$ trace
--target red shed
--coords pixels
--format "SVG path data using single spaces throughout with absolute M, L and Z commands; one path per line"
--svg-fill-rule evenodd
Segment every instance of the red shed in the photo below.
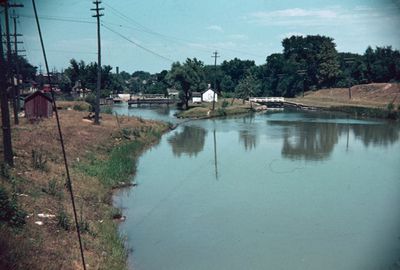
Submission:
M 25 100 L 25 106 L 24 104 L 25 112 L 25 116 L 29 119 L 35 119 L 52 117 L 53 110 L 52 103 L 52 99 L 48 96 L 40 91 L 37 91 L 32 94 L 26 97 Z

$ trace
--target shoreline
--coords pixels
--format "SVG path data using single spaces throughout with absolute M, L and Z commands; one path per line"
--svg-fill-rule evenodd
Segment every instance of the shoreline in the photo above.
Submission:
M 118 227 L 121 210 L 112 205 L 112 197 L 115 191 L 133 184 L 137 159 L 148 149 L 159 142 L 162 135 L 171 128 L 165 123 L 120 115 L 118 120 L 112 115 L 102 114 L 102 121 L 99 127 L 82 119 L 88 113 L 69 110 L 61 110 L 60 114 L 75 197 L 86 263 L 89 269 L 127 269 L 127 250 L 124 244 L 124 240 L 119 234 Z M 18 213 L 24 213 L 25 223 L 18 227 L 0 223 L 0 247 L 0 269 L 43 269 L 50 265 L 57 269 L 78 269 L 82 268 L 69 194 L 65 186 L 63 161 L 61 160 L 54 119 L 50 118 L 31 125 L 24 119 L 19 126 L 13 126 L 13 141 L 15 160 L 15 168 L 2 168 L 0 178 L 0 188 L 5 192 L 9 199 L 14 198 Z

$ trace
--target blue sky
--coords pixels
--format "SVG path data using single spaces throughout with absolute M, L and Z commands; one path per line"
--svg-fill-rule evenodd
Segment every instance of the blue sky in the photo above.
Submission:
M 203 0 L 199 1 L 177 0 L 103 0 L 104 16 L 100 18 L 107 28 L 102 27 L 102 63 L 125 70 L 131 73 L 136 70 L 155 72 L 170 68 L 172 61 L 183 61 L 188 57 L 195 57 L 207 64 L 213 64 L 212 54 L 216 49 L 221 56 L 218 61 L 228 60 L 234 58 L 255 60 L 257 64 L 264 64 L 267 56 L 273 53 L 282 51 L 281 43 L 282 39 L 293 34 L 303 35 L 312 34 L 326 35 L 334 38 L 338 51 L 347 52 L 363 53 L 369 44 L 371 47 L 392 45 L 395 49 L 400 49 L 400 0 L 346 0 L 324 1 L 299 0 L 295 1 L 281 0 Z M 96 25 L 90 9 L 95 6 L 88 0 L 36 0 L 48 55 L 49 65 L 58 69 L 67 67 L 71 58 L 88 62 L 97 60 Z M 28 60 L 35 65 L 43 64 L 31 1 L 24 0 L 25 8 L 18 9 L 20 25 L 18 25 L 22 34 Z M 109 29 L 119 33 L 133 42 L 153 52 L 146 51 L 129 42 Z

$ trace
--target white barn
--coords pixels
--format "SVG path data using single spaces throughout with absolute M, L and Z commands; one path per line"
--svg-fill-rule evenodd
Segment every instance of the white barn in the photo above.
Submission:
M 205 102 L 213 102 L 214 95 L 214 91 L 211 89 L 210 89 L 206 90 L 206 91 L 202 93 L 202 101 Z M 218 99 L 218 95 L 215 91 L 215 101 L 216 103 Z

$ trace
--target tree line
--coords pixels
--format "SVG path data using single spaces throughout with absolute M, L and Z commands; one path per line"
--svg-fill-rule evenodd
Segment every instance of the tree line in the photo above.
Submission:
M 195 58 L 189 58 L 184 62 L 176 62 L 172 64 L 170 70 L 166 70 L 153 74 L 143 71 L 137 71 L 130 74 L 124 71 L 117 74 L 111 72 L 112 66 L 102 66 L 102 96 L 119 93 L 167 94 L 167 88 L 179 89 L 181 102 L 187 106 L 193 92 L 201 92 L 206 90 L 208 84 L 216 83 L 216 91 L 224 96 L 244 98 L 250 96 L 277 96 L 292 97 L 299 95 L 305 91 L 326 88 L 338 88 L 349 87 L 353 85 L 377 82 L 400 82 L 400 52 L 390 46 L 373 48 L 368 47 L 362 55 L 354 53 L 338 52 L 333 39 L 329 37 L 317 35 L 293 36 L 283 39 L 282 43 L 283 49 L 281 53 L 274 53 L 266 57 L 266 64 L 256 65 L 253 60 L 243 60 L 236 58 L 224 61 L 217 66 L 205 65 L 202 61 Z M 61 89 L 68 92 L 78 80 L 82 87 L 95 89 L 96 77 L 96 63 L 87 64 L 82 61 L 78 62 L 72 58 L 69 67 L 64 71 Z

